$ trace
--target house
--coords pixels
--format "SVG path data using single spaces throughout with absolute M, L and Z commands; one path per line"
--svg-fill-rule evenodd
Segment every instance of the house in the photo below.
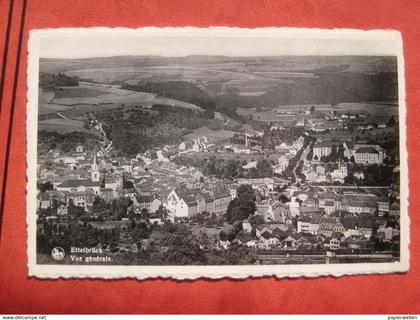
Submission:
M 159 214 L 153 213 L 152 213 L 149 218 L 149 222 L 152 224 L 163 224 L 164 222 L 163 223 L 162 218 Z
M 100 195 L 100 182 L 98 181 L 93 181 L 89 179 L 85 179 L 81 180 L 67 180 L 56 186 L 58 191 L 69 192 L 83 192 L 87 190 L 88 189 L 92 189 L 95 194 Z
M 278 238 L 274 237 L 270 237 L 267 239 L 267 243 L 270 248 L 274 248 L 279 246 L 280 244 L 280 240 Z
M 334 143 L 330 142 L 325 142 L 317 141 L 313 146 L 313 160 L 317 160 L 318 161 L 323 157 L 329 156 L 331 154 Z
M 298 202 L 296 197 L 292 197 L 290 202 L 288 202 L 290 213 L 292 217 L 294 217 L 300 214 L 300 203 Z
M 371 144 L 354 144 L 350 142 L 343 142 L 344 150 L 344 154 L 349 160 L 352 157 L 354 157 L 356 163 L 363 164 L 379 164 L 383 163 L 385 156 L 384 150 L 379 145 Z
M 167 207 L 169 215 L 172 215 L 173 217 L 182 218 L 192 217 L 198 213 L 198 204 L 196 200 L 193 195 L 189 194 L 187 190 L 182 190 L 176 189 L 171 191 L 167 198 Z
M 273 214 L 273 222 L 280 222 L 285 223 L 287 219 L 287 218 L 291 218 L 291 216 L 290 211 L 288 206 L 284 204 L 277 202 L 279 203 L 274 203 L 270 206 L 272 206 Z
M 215 212 L 215 199 L 209 194 L 205 194 L 203 197 L 203 199 L 205 203 L 205 211 L 210 213 Z M 201 209 L 200 212 L 202 212 Z
M 297 249 L 304 250 L 311 250 L 316 244 L 313 239 L 312 237 L 303 236 L 298 239 L 297 240 Z
M 233 145 L 233 151 L 234 153 L 243 154 L 251 154 L 251 151 L 249 147 L 244 145 Z
M 371 201 L 359 201 L 355 200 L 357 201 L 349 201 L 347 205 L 348 205 L 348 211 L 352 213 L 367 213 L 371 214 L 375 213 L 377 209 L 377 205 L 375 202 Z
M 297 241 L 294 237 L 290 236 L 289 236 L 283 240 L 283 248 L 288 249 L 295 249 L 297 245 Z
M 256 236 L 259 238 L 263 236 L 263 234 L 267 234 L 271 235 L 272 234 L 272 230 L 265 224 L 264 224 L 256 227 L 255 232 L 256 230 Z
M 297 223 L 297 232 L 300 233 L 305 233 L 314 235 L 318 234 L 320 217 L 319 215 L 315 215 L 311 216 L 307 215 L 299 219 Z
M 359 180 L 364 180 L 365 176 L 363 172 L 361 171 L 354 171 L 353 173 L 353 177 Z
M 309 215 L 311 216 L 314 215 L 318 215 L 318 217 L 321 213 L 321 208 L 314 206 L 310 207 L 310 206 L 299 207 L 299 214 L 301 217 Z
M 346 164 L 342 164 L 339 160 L 338 169 L 332 171 L 331 174 L 331 179 L 333 182 L 337 181 L 341 183 L 344 183 L 344 178 L 348 176 L 348 171 L 347 166 Z
M 341 241 L 344 240 L 344 236 L 343 234 L 338 232 L 334 232 L 331 236 L 324 240 L 324 248 L 335 251 L 333 250 L 339 250 L 341 247 Z
M 341 195 L 342 200 L 341 201 L 342 210 L 351 212 L 352 213 L 367 213 L 374 214 L 377 210 L 377 202 L 379 198 L 373 194 L 351 193 Z
M 345 241 L 346 244 L 348 249 L 359 250 L 364 250 L 369 251 L 369 252 L 373 250 L 373 244 L 370 240 L 363 237 L 353 236 L 346 238 Z
M 130 188 L 128 189 L 123 189 L 123 196 L 130 199 L 135 203 L 136 203 L 137 199 L 136 200 L 137 192 L 134 188 Z
M 258 215 L 262 216 L 265 222 L 274 221 L 274 213 L 272 208 L 271 205 L 263 204 L 265 205 L 256 205 L 256 210 L 255 214 Z
M 75 206 L 82 207 L 85 209 L 92 205 L 95 197 L 95 195 L 92 191 L 86 190 L 88 191 L 83 191 L 81 192 L 77 191 L 66 193 L 67 202 L 67 206 L 68 206 L 70 201 L 72 201 Z
M 38 208 L 41 209 L 45 209 L 49 208 L 51 204 L 50 195 L 48 192 L 42 192 L 44 193 L 39 193 L 37 199 L 38 197 Z
M 274 171 L 275 173 L 280 174 L 284 172 L 289 165 L 289 158 L 285 155 L 281 155 L 278 160 L 278 164 L 276 166 L 275 164 Z
M 219 248 L 226 250 L 229 248 L 230 244 L 230 242 L 226 240 L 226 241 L 219 240 Z
M 232 200 L 231 196 L 229 192 L 222 192 L 218 193 L 214 193 L 213 197 L 214 199 L 214 209 L 215 210 L 211 211 L 217 214 L 225 214 L 229 205 L 230 201 Z
M 400 205 L 397 203 L 393 203 L 390 207 L 389 213 L 391 216 L 398 217 L 400 216 Z
M 382 225 L 380 227 L 379 225 L 377 232 L 382 232 L 384 235 L 385 240 L 389 240 L 388 241 L 392 240 L 392 239 L 395 234 L 394 230 L 397 231 L 399 231 L 390 226 Z
M 100 197 L 106 201 L 106 202 L 110 202 L 114 199 L 115 199 L 113 191 L 113 189 L 109 188 L 101 188 L 100 191 Z
M 329 200 L 325 201 L 325 202 L 323 207 L 325 211 L 325 213 L 329 215 L 333 213 L 335 209 L 335 206 L 334 201 Z
M 73 167 L 76 163 L 77 162 L 76 157 L 75 157 L 71 155 L 61 155 L 54 159 L 54 161 L 57 163 L 61 163 L 68 166 Z
M 64 204 L 60 204 L 57 208 L 57 215 L 59 216 L 63 216 L 68 214 L 68 209 L 66 205 Z
M 144 209 L 148 211 L 149 213 L 153 213 L 157 211 L 162 203 L 160 200 L 153 196 L 145 195 L 136 195 L 137 207 L 139 211 L 140 211 Z
M 373 164 L 382 163 L 383 161 L 383 155 L 381 159 L 379 152 L 374 148 L 372 147 L 360 147 L 355 153 L 355 161 L 356 163 L 365 164 Z
M 246 219 L 242 221 L 242 230 L 246 233 L 250 233 L 252 229 L 252 227 L 248 219 Z
M 373 231 L 374 221 L 373 217 L 369 214 L 360 214 L 358 218 L 358 229 L 360 233 L 360 235 L 364 236 L 366 238 L 370 238 L 372 235 Z
M 241 233 L 237 238 L 237 242 L 240 244 L 245 245 L 248 247 L 252 248 L 256 248 L 257 246 L 257 239 L 250 233 Z
M 345 230 L 343 233 L 346 237 L 355 236 L 360 236 L 361 234 L 359 230 L 358 229 L 358 216 L 356 215 L 348 215 L 341 218 L 341 221 Z
M 321 217 L 319 225 L 318 234 L 321 234 L 327 237 L 331 237 L 334 232 L 344 232 L 344 228 L 342 224 L 339 220 L 338 218 L 330 217 Z
M 321 209 L 322 208 L 325 206 L 325 202 L 329 200 L 333 202 L 336 197 L 336 195 L 334 193 L 330 192 L 323 192 L 318 194 L 318 205 Z
M 84 146 L 82 144 L 78 144 L 76 147 L 75 151 L 77 152 L 75 153 L 83 153 L 84 151 Z
M 381 216 L 385 214 L 385 213 L 389 213 L 390 209 L 389 200 L 388 198 L 379 198 L 377 202 L 377 210 L 379 215 Z
M 114 175 L 114 176 L 109 175 L 104 178 L 104 180 L 105 188 L 114 190 L 113 191 L 113 197 L 115 198 L 120 196 L 123 192 L 123 180 L 122 176 L 118 176 Z

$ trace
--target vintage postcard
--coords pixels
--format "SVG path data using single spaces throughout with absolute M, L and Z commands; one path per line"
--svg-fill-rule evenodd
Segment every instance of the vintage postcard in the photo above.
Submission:
M 29 275 L 44 278 L 73 277 L 122 278 L 241 278 L 267 276 L 286 277 L 406 272 L 409 268 L 408 182 L 405 119 L 405 86 L 401 34 L 396 31 L 329 30 L 277 28 L 247 29 L 214 27 L 210 28 L 73 29 L 37 30 L 31 32 L 29 42 L 27 126 L 27 207 Z

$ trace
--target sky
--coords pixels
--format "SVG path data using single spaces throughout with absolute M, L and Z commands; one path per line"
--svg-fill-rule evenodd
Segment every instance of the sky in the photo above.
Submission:
M 392 31 L 366 31 L 354 30 L 284 29 L 273 28 L 261 29 L 213 28 L 158 28 L 124 29 L 96 28 L 80 29 L 52 29 L 31 31 L 29 51 L 43 58 L 70 58 L 68 59 L 133 55 L 149 55 L 173 57 L 179 57 L 191 55 L 257 56 L 306 55 L 397 55 L 401 49 L 401 42 L 399 33 Z

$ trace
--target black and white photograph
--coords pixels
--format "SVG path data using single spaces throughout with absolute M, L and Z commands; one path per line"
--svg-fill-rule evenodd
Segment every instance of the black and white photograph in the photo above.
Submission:
M 27 206 L 29 273 L 41 277 L 171 277 L 180 279 L 263 276 L 307 276 L 402 272 L 408 270 L 407 165 L 405 139 L 405 103 L 401 36 L 397 32 L 349 30 L 190 28 L 138 29 L 59 29 L 32 31 L 29 44 L 27 141 L 28 182 Z

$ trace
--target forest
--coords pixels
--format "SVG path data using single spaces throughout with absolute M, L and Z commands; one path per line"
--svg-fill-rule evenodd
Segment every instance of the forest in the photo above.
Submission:
M 75 77 L 71 77 L 66 75 L 62 73 L 56 73 L 58 74 L 52 73 L 53 74 L 48 73 L 40 72 L 39 77 L 39 87 L 45 88 L 48 89 L 56 89 L 57 87 L 68 86 L 79 86 L 79 78 Z

